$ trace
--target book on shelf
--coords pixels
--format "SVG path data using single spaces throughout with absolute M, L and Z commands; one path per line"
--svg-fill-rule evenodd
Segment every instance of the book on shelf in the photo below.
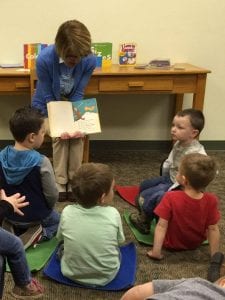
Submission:
M 150 68 L 165 69 L 170 69 L 171 67 L 170 59 L 154 59 L 149 62 L 149 66 Z
M 160 69 L 164 70 L 171 69 L 172 66 L 170 62 L 170 59 L 153 59 L 155 60 L 151 60 L 148 64 L 138 64 L 134 67 L 137 69 Z
M 112 43 L 110 42 L 98 42 L 96 43 L 92 43 L 91 46 L 92 53 L 96 56 L 97 64 L 96 66 L 99 67 L 108 67 L 112 65 Z
M 47 103 L 48 116 L 49 120 L 50 136 L 53 137 L 60 137 L 62 133 L 67 132 L 71 134 L 77 131 L 79 131 L 85 134 L 89 134 L 100 133 L 101 129 L 97 104 L 95 97 L 90 99 L 85 99 L 78 101 L 73 102 L 67 101 L 52 101 Z
M 132 42 L 131 42 L 129 43 L 120 43 L 119 48 L 119 64 L 121 65 L 132 66 L 136 65 L 137 46 L 137 44 Z
M 28 43 L 30 44 L 25 44 L 23 45 L 24 53 L 24 68 L 27 69 L 34 69 L 35 67 L 37 57 L 44 48 L 48 46 L 47 44 L 37 43 Z

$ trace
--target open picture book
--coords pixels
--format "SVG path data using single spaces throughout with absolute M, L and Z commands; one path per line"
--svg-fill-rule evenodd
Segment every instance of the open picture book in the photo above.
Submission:
M 78 101 L 73 102 L 67 101 L 52 101 L 47 103 L 48 116 L 49 120 L 50 134 L 51 137 L 60 137 L 62 133 L 66 132 L 71 133 L 75 133 L 73 132 L 79 131 L 85 134 L 92 134 L 101 132 L 101 128 L 100 123 L 98 110 L 97 106 L 97 102 L 95 98 L 85 99 Z

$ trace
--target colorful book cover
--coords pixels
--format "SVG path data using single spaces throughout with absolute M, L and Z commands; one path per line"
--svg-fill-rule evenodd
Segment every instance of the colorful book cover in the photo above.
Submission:
M 47 106 L 49 119 L 50 135 L 53 137 L 60 137 L 63 132 L 73 133 L 79 131 L 85 134 L 90 134 L 97 133 L 101 132 L 101 129 L 97 104 L 95 97 L 90 99 L 85 99 L 78 101 L 73 102 L 67 101 L 54 101 L 48 102 Z
M 103 42 L 101 43 L 92 43 L 91 49 L 93 54 L 96 56 L 97 60 L 97 67 L 108 67 L 112 65 L 112 43 L 108 42 Z
M 37 57 L 42 49 L 44 49 L 47 45 L 48 44 L 34 43 L 28 43 L 30 44 L 25 44 L 23 45 L 24 53 L 24 68 L 27 69 L 31 69 L 35 68 L 36 60 Z
M 133 66 L 136 64 L 137 46 L 136 43 L 131 42 L 129 43 L 120 43 L 119 48 L 119 63 L 120 65 Z

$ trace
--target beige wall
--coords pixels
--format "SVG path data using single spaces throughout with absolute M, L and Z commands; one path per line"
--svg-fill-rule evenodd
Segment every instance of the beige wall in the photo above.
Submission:
M 135 41 L 138 45 L 138 63 L 143 63 L 158 57 L 170 58 L 172 62 L 188 62 L 209 69 L 213 72 L 208 75 L 206 90 L 204 111 L 206 118 L 206 126 L 201 136 L 201 140 L 225 140 L 225 42 L 225 29 L 224 22 L 225 0 L 160 0 L 156 1 L 142 0 L 123 1 L 119 0 L 107 1 L 100 0 L 94 1 L 88 0 L 84 1 L 70 0 L 59 1 L 35 0 L 0 0 L 0 7 L 1 14 L 0 23 L 0 35 L 1 39 L 0 56 L 0 63 L 12 63 L 23 62 L 22 44 L 32 42 L 52 43 L 59 25 L 66 20 L 74 18 L 78 19 L 86 24 L 92 34 L 93 42 L 109 41 L 113 43 L 113 61 L 117 64 L 117 53 L 119 41 Z M 169 129 L 172 116 L 172 97 L 164 95 L 132 95 L 130 96 L 104 96 L 98 97 L 103 133 L 92 137 L 96 139 L 153 140 L 162 140 L 169 139 Z M 0 139 L 7 139 L 11 138 L 8 128 L 8 117 L 16 108 L 29 102 L 29 97 L 19 97 L 0 96 Z M 190 96 L 185 96 L 185 107 L 190 106 Z

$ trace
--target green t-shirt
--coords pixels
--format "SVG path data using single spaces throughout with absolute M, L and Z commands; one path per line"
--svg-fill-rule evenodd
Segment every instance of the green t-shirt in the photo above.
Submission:
M 64 240 L 64 253 L 61 262 L 61 270 L 64 276 L 81 283 L 96 285 L 104 285 L 111 281 L 116 275 L 120 266 L 120 255 L 119 244 L 125 241 L 120 214 L 114 207 L 108 206 L 96 206 L 90 209 L 86 209 L 77 204 L 66 206 L 61 214 L 61 218 L 57 234 L 57 238 L 60 240 Z

